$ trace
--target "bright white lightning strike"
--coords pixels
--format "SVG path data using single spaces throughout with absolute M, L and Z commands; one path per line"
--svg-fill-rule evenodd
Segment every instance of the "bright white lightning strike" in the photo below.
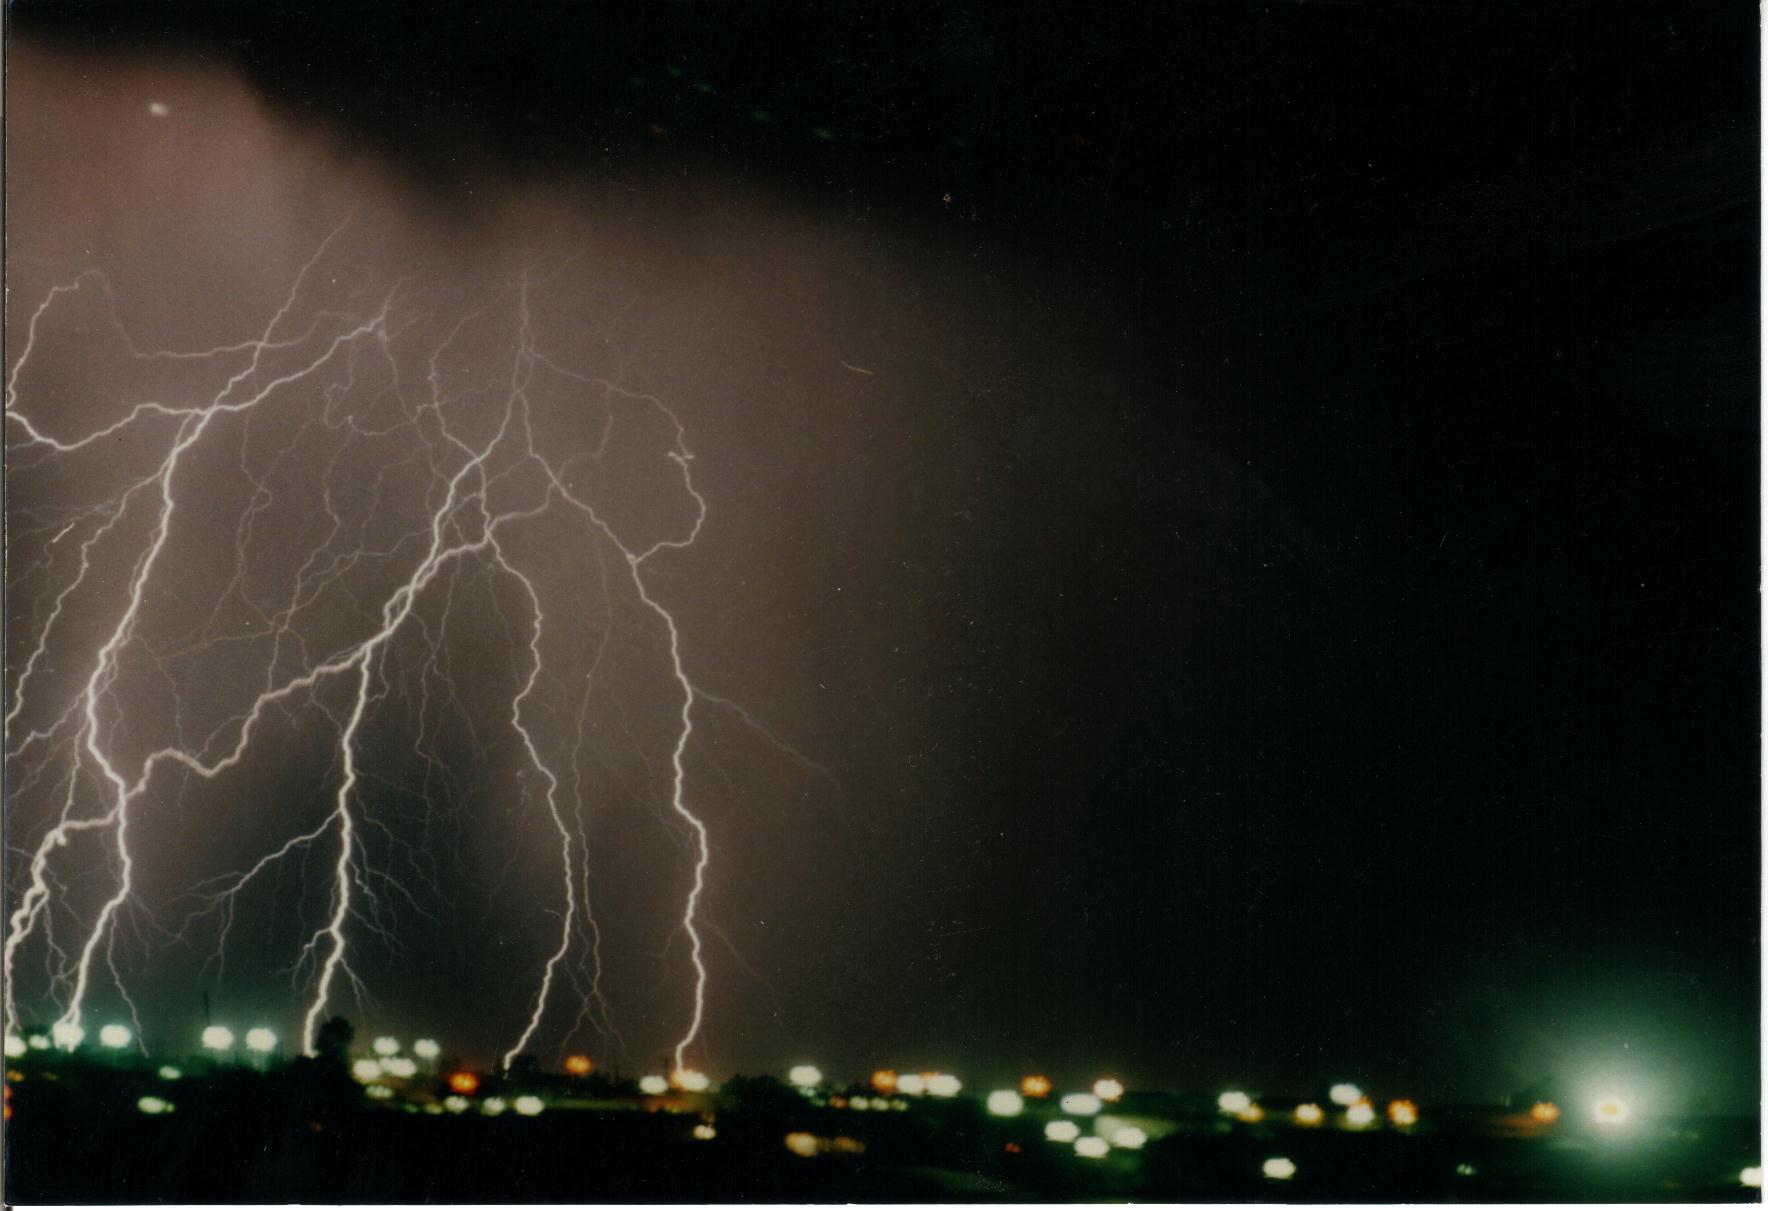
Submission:
M 16 664 L 5 713 L 17 793 L 48 797 L 50 822 L 29 851 L 7 923 L 3 965 L 5 1022 L 20 1023 L 20 959 L 27 945 L 47 952 L 47 986 L 30 997 L 54 1007 L 53 1040 L 74 1047 L 94 996 L 115 994 L 142 1033 L 121 955 L 158 924 L 142 900 L 139 836 L 183 805 L 171 774 L 196 787 L 245 770 L 275 727 L 304 713 L 320 716 L 334 760 L 324 808 L 239 869 L 189 890 L 197 909 L 185 922 L 217 922 L 216 977 L 244 892 L 288 867 L 323 875 L 324 905 L 287 970 L 305 998 L 299 1046 L 313 1055 L 323 1022 L 344 996 L 368 996 L 358 941 L 366 937 L 397 952 L 393 905 L 424 909 L 373 851 L 385 829 L 366 799 L 379 776 L 368 735 L 391 691 L 400 644 L 437 644 L 448 627 L 460 578 L 471 573 L 500 586 L 521 609 L 506 617 L 515 687 L 498 723 L 516 740 L 556 848 L 555 933 L 503 1063 L 509 1067 L 550 1019 L 562 982 L 600 1010 L 600 933 L 588 901 L 592 870 L 580 804 L 543 729 L 560 675 L 548 667 L 556 627 L 568 628 L 582 590 L 562 609 L 539 577 L 550 569 L 514 542 L 525 527 L 573 525 L 585 550 L 627 572 L 606 582 L 608 632 L 619 615 L 637 649 L 661 647 L 657 683 L 674 697 L 666 798 L 691 848 L 680 924 L 692 977 L 688 1019 L 673 1047 L 674 1070 L 683 1073 L 706 1018 L 708 975 L 700 923 L 711 857 L 711 833 L 688 799 L 688 760 L 700 702 L 731 711 L 784 756 L 818 770 L 735 703 L 700 689 L 688 674 L 682 626 L 651 583 L 652 564 L 697 542 L 708 517 L 679 416 L 657 399 L 568 368 L 543 348 L 524 275 L 415 354 L 405 342 L 435 317 L 409 280 L 338 306 L 341 226 L 298 271 L 280 305 L 252 338 L 195 352 L 143 351 L 123 326 L 103 275 L 91 271 L 51 290 L 31 314 L 5 382 L 8 449 L 18 470 L 51 469 L 115 447 L 149 460 L 106 501 L 45 514 L 43 533 L 63 569 Z M 198 393 L 118 400 L 111 419 L 79 425 L 33 397 L 33 367 L 53 354 L 58 309 L 97 300 L 107 309 L 117 344 L 134 364 L 181 368 L 212 381 Z M 201 482 L 231 444 L 253 495 L 235 528 L 234 575 L 209 624 L 231 598 L 254 609 L 262 623 L 239 635 L 201 628 L 170 644 L 150 634 L 192 526 L 213 525 Z M 176 662 L 229 644 L 264 653 L 241 705 L 221 726 L 187 735 L 181 723 L 146 747 L 131 699 L 140 668 L 156 668 L 177 696 Z M 310 433 L 328 442 L 314 513 L 327 523 L 317 543 L 297 552 L 293 583 L 280 600 L 250 597 L 253 530 L 285 491 L 276 469 Z M 598 492 L 601 452 L 620 420 L 659 434 L 675 516 L 641 541 Z M 406 503 L 422 507 L 418 522 L 376 544 L 333 492 L 333 466 L 391 449 L 369 507 L 405 467 L 430 477 Z M 515 337 L 503 347 L 501 388 L 452 397 L 438 369 L 454 341 L 500 307 L 514 314 Z M 601 402 L 580 420 L 601 439 L 589 453 L 552 449 L 533 398 L 540 377 Z M 112 883 L 89 913 L 63 906 L 70 850 L 101 844 Z M 253 426 L 302 425 L 283 452 L 252 453 Z M 339 631 L 350 615 L 324 603 L 347 598 L 362 620 L 354 635 Z M 232 1049 L 233 1034 L 215 1026 L 202 1039 L 212 1052 Z M 364 566 L 396 573 L 367 588 L 352 577 Z M 250 1032 L 246 1046 L 260 1054 L 276 1047 L 270 1031 Z M 80 675 L 61 699 L 62 675 L 77 663 Z M 82 650 L 77 627 L 101 619 Z M 353 394 L 371 376 L 387 385 Z M 420 737 L 417 756 L 437 762 Z

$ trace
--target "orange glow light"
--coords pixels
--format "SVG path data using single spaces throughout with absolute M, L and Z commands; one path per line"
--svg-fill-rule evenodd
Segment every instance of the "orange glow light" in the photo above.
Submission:
M 1415 1125 L 1418 1119 L 1418 1111 L 1416 1105 L 1408 1100 L 1397 1100 L 1389 1103 L 1388 1114 L 1390 1119 L 1396 1126 L 1407 1127 Z
M 565 1059 L 565 1068 L 568 1073 L 574 1076 L 587 1076 L 593 1069 L 593 1063 L 587 1055 L 574 1054 Z
M 1560 1109 L 1555 1103 L 1548 1101 L 1542 1101 L 1534 1104 L 1530 1111 L 1531 1117 L 1537 1122 L 1544 1124 L 1550 1124 L 1556 1122 L 1560 1116 Z
M 1051 1080 L 1046 1076 L 1040 1074 L 1026 1075 L 1020 1082 L 1020 1091 L 1024 1096 L 1032 1098 L 1045 1098 L 1051 1093 L 1053 1086 Z
M 475 1073 L 464 1071 L 460 1071 L 449 1075 L 448 1082 L 450 1089 L 459 1094 L 471 1094 L 479 1088 L 480 1081 Z
M 874 1072 L 871 1077 L 871 1085 L 877 1092 L 890 1093 L 895 1091 L 897 1084 L 897 1075 L 894 1071 L 881 1069 Z

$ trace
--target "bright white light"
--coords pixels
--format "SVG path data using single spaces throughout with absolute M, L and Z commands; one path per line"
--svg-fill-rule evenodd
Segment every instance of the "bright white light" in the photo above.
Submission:
M 379 1036 L 372 1042 L 372 1048 L 376 1055 L 383 1057 L 390 1057 L 398 1054 L 400 1047 L 399 1041 L 390 1036 Z
M 921 1075 L 911 1073 L 899 1075 L 896 1086 L 899 1092 L 910 1095 L 919 1095 L 926 1092 L 926 1081 Z
M 701 1123 L 695 1126 L 692 1133 L 693 1139 L 701 1141 L 709 1141 L 716 1138 L 717 1132 L 711 1124 Z
M 174 1066 L 167 1065 L 159 1068 L 157 1074 L 160 1079 L 170 1081 L 175 1081 L 181 1079 L 182 1075 L 182 1071 Z
M 43 1050 L 51 1047 L 51 1041 L 48 1036 L 40 1034 L 32 1034 L 27 1040 L 29 1049 L 36 1050 Z
M 443 1105 L 448 1112 L 458 1114 L 470 1109 L 471 1103 L 467 1098 L 457 1095 L 451 1095 L 445 1099 Z
M 58 1022 L 52 1028 L 52 1037 L 56 1046 L 68 1051 L 76 1049 L 83 1041 L 85 1037 L 85 1031 L 79 1026 L 70 1022 Z
M 1361 1089 L 1353 1083 L 1340 1083 L 1332 1086 L 1329 1095 L 1332 1102 L 1338 1105 L 1348 1107 L 1355 1105 L 1363 1099 L 1364 1095 Z
M 129 1046 L 133 1039 L 133 1032 L 129 1027 L 114 1023 L 103 1026 L 99 1033 L 99 1041 L 102 1046 L 111 1049 L 121 1049 Z
M 1124 1126 L 1114 1132 L 1110 1142 L 1115 1147 L 1125 1149 L 1135 1150 L 1143 1148 L 1147 1142 L 1147 1134 L 1141 1129 L 1134 1126 Z
M 364 1082 L 371 1082 L 379 1079 L 383 1072 L 382 1065 L 376 1060 L 365 1058 L 354 1061 L 351 1067 L 352 1074 L 357 1081 Z
M 5 1055 L 9 1058 L 17 1058 L 24 1055 L 29 1049 L 27 1044 L 23 1038 L 15 1034 L 7 1033 L 5 1037 L 4 1044 Z
M 1106 1140 L 1097 1136 L 1084 1136 L 1074 1140 L 1074 1150 L 1078 1156 L 1089 1159 L 1099 1159 L 1105 1157 L 1110 1150 L 1110 1146 Z
M 823 1080 L 823 1074 L 815 1065 L 801 1064 L 791 1068 L 788 1073 L 788 1080 L 792 1085 L 802 1088 L 810 1088 L 820 1085 Z
M 808 1132 L 791 1132 L 785 1138 L 785 1145 L 788 1150 L 801 1157 L 807 1158 L 815 1156 L 820 1149 L 818 1138 Z
M 1365 1102 L 1360 1102 L 1349 1107 L 1346 1113 L 1347 1122 L 1352 1126 L 1360 1128 L 1370 1125 L 1375 1119 L 1375 1112 L 1372 1106 Z
M 1297 1123 L 1303 1126 L 1317 1126 L 1324 1120 L 1324 1113 L 1321 1107 L 1313 1103 L 1304 1103 L 1297 1106 L 1294 1111 L 1294 1118 Z
M 985 1101 L 989 1114 L 1001 1117 L 1012 1117 L 1020 1114 L 1024 1107 L 1023 1097 L 1014 1090 L 997 1090 L 990 1093 Z
M 669 1083 L 663 1076 L 649 1075 L 642 1078 L 639 1083 L 640 1091 L 646 1094 L 654 1096 L 668 1093 Z
M 872 1106 L 871 1100 L 863 1096 L 855 1096 L 849 1100 L 849 1105 L 852 1109 L 864 1111 L 869 1110 Z M 887 1104 L 880 1100 L 881 1105 Z
M 388 1075 L 403 1079 L 409 1079 L 416 1075 L 418 1067 L 415 1061 L 408 1057 L 393 1057 L 381 1061 L 382 1070 Z
M 1240 1114 L 1249 1108 L 1252 1104 L 1252 1100 L 1248 1094 L 1240 1091 L 1229 1091 L 1221 1094 L 1217 1101 L 1218 1107 L 1222 1112 L 1232 1114 Z
M 1471 1177 L 1476 1175 L 1477 1171 L 1476 1167 L 1471 1163 L 1463 1162 L 1458 1164 L 1455 1171 L 1458 1176 L 1467 1177 Z
M 1051 1120 L 1045 1124 L 1044 1131 L 1046 1140 L 1057 1143 L 1070 1143 L 1076 1140 L 1080 1135 L 1080 1127 L 1075 1123 L 1068 1120 Z
M 544 1102 L 537 1096 L 525 1095 L 516 1098 L 514 1102 L 514 1109 L 518 1115 L 530 1117 L 539 1115 L 544 1109 Z
M 1617 1126 L 1625 1123 L 1631 1117 L 1631 1107 L 1624 1099 L 1610 1096 L 1598 1099 L 1592 1108 L 1592 1116 L 1595 1123 L 1601 1126 Z
M 1275 1157 L 1267 1159 L 1263 1164 L 1262 1171 L 1264 1176 L 1269 1179 L 1276 1180 L 1289 1180 L 1296 1174 L 1296 1165 L 1292 1160 L 1286 1157 Z
M 690 1092 L 699 1092 L 707 1090 L 710 1086 L 710 1078 L 704 1073 L 692 1070 L 683 1069 L 676 1073 L 676 1082 L 681 1089 Z
M 491 1116 L 499 1116 L 509 1107 L 503 1098 L 491 1097 L 484 1100 L 481 1105 L 482 1113 Z
M 263 1027 L 258 1027 L 248 1031 L 245 1037 L 245 1044 L 248 1050 L 256 1053 L 263 1054 L 274 1051 L 277 1045 L 278 1039 L 274 1031 Z
M 1099 1097 L 1089 1093 L 1075 1093 L 1065 1095 L 1060 1099 L 1059 1106 L 1063 1113 L 1080 1117 L 1084 1117 L 1098 1114 L 1102 1107 Z
M 1761 1166 L 1752 1166 L 1742 1169 L 1740 1176 L 1740 1184 L 1749 1188 L 1763 1188 L 1763 1170 Z
M 1123 1096 L 1125 1089 L 1121 1082 L 1113 1078 L 1102 1078 L 1093 1084 L 1093 1094 L 1104 1102 L 1115 1102 Z
M 157 118 L 164 118 L 170 114 L 170 107 L 164 103 L 159 101 L 150 101 L 147 106 L 147 111 L 150 116 Z
M 394 1092 L 392 1088 L 384 1085 L 374 1084 L 367 1087 L 366 1092 L 371 1099 L 380 1100 L 387 1100 L 393 1097 Z
M 417 1057 L 427 1060 L 434 1060 L 440 1055 L 440 1047 L 435 1039 L 418 1039 L 413 1046 L 413 1051 Z
M 927 1093 L 935 1097 L 948 1098 L 957 1096 L 962 1088 L 962 1083 L 956 1076 L 944 1073 L 937 1073 L 927 1079 L 926 1084 Z
M 155 1115 L 170 1112 L 173 1108 L 172 1104 L 158 1097 L 149 1095 L 141 1097 L 137 1102 L 137 1108 L 142 1114 Z
M 231 1029 L 224 1026 L 210 1025 L 203 1030 L 201 1036 L 201 1045 L 206 1049 L 214 1051 L 223 1051 L 231 1049 L 234 1045 L 235 1037 Z

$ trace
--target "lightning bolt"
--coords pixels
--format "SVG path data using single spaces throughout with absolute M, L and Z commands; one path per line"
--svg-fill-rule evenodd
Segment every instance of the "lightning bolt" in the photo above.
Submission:
M 323 908 L 285 970 L 302 997 L 301 1046 L 311 1054 L 322 1022 L 347 990 L 364 1006 L 371 988 L 352 946 L 366 936 L 398 952 L 397 905 L 425 914 L 419 895 L 370 846 L 379 836 L 433 887 L 428 792 L 421 845 L 395 839 L 364 796 L 374 778 L 363 734 L 403 674 L 395 653 L 412 642 L 425 649 L 413 750 L 426 770 L 447 779 L 446 763 L 425 735 L 435 709 L 429 686 L 436 680 L 474 728 L 441 664 L 442 644 L 468 571 L 508 588 L 519 608 L 492 606 L 510 633 L 516 685 L 504 721 L 539 789 L 534 799 L 557 850 L 556 922 L 523 1023 L 502 1057 L 506 1067 L 531 1046 L 566 984 L 581 1002 L 566 1040 L 587 1022 L 618 1038 L 602 983 L 602 928 L 594 915 L 585 790 L 579 769 L 589 702 L 616 631 L 614 592 L 621 581 L 667 654 L 659 679 L 673 700 L 667 797 L 692 859 L 678 927 L 687 940 L 692 992 L 687 1022 L 672 1047 L 676 1070 L 684 1070 L 705 1026 L 709 975 L 701 931 L 713 834 L 689 794 L 689 759 L 702 706 L 727 710 L 805 769 L 826 773 L 732 700 L 701 690 L 689 674 L 681 625 L 648 576 L 655 561 L 695 545 L 709 518 L 680 416 L 660 400 L 572 368 L 542 349 L 527 271 L 431 340 L 421 376 L 409 373 L 404 343 L 430 321 L 412 279 L 401 279 L 356 314 L 313 298 L 338 282 L 346 218 L 299 269 L 277 309 L 253 338 L 197 351 L 143 350 L 121 321 L 106 276 L 94 270 L 50 289 L 33 312 L 6 382 L 5 414 L 16 471 L 50 467 L 118 446 L 161 451 L 107 499 L 37 516 L 15 511 L 51 552 L 65 544 L 78 555 L 47 593 L 6 707 L 7 760 L 16 770 L 11 807 L 50 791 L 50 821 L 29 853 L 3 948 L 4 1014 L 17 1026 L 22 950 L 37 941 L 47 954 L 46 992 L 60 1034 L 83 1026 L 101 969 L 141 1027 L 119 955 L 125 919 L 154 917 L 142 897 L 137 837 L 144 808 L 168 809 L 164 773 L 180 771 L 186 785 L 218 782 L 264 745 L 271 722 L 314 713 L 328 724 L 335 778 L 321 819 L 290 831 L 238 870 L 202 881 L 187 894 L 194 906 L 170 938 L 190 942 L 199 922 L 217 922 L 212 959 L 218 980 L 243 892 L 297 858 L 324 852 Z M 121 415 L 67 435 L 25 404 L 26 384 L 52 313 L 91 291 L 102 297 L 106 320 L 128 358 L 219 376 L 220 386 L 194 403 L 170 397 L 120 402 Z M 206 618 L 170 647 L 144 634 L 176 535 L 204 520 L 191 500 L 229 425 L 239 432 L 238 472 L 252 490 L 234 528 L 234 571 Z M 595 589 L 608 606 L 566 754 L 555 753 L 538 721 L 558 716 L 540 698 L 563 684 L 548 669 L 556 616 L 533 559 L 511 543 L 524 529 L 571 519 L 602 575 Z M 131 660 L 174 687 L 187 662 L 241 644 L 268 645 L 244 706 L 202 735 L 188 736 L 182 712 L 174 710 L 173 740 L 130 758 L 144 731 L 128 687 Z M 666 457 L 688 516 L 640 540 L 610 518 L 601 468 L 621 417 L 649 417 L 667 432 Z M 306 439 L 333 442 L 318 479 L 320 534 L 300 556 L 280 602 L 255 598 L 251 550 L 261 519 L 277 503 L 277 477 Z M 443 359 L 508 306 L 517 329 L 500 389 L 445 389 Z M 604 403 L 579 415 L 595 441 L 563 458 L 548 452 L 532 393 L 539 375 Z M 109 882 L 90 917 L 80 915 L 58 870 L 88 837 L 102 842 Z M 99 629 L 70 700 L 54 703 L 58 654 L 79 642 L 80 618 L 101 609 L 120 563 L 122 599 Z M 347 459 L 397 442 L 403 456 L 380 463 L 366 509 L 353 510 L 333 492 Z M 295 416 L 295 433 L 260 471 L 251 467 L 254 427 Z M 418 508 L 421 520 L 376 543 L 368 537 L 384 498 Z M 230 635 L 221 621 L 230 606 L 251 614 L 247 630 Z M 359 579 L 396 569 L 368 601 Z M 53 922 L 74 923 L 77 945 L 58 942 Z M 339 637 L 353 614 L 371 619 L 358 635 Z M 400 489 L 407 472 L 428 482 Z

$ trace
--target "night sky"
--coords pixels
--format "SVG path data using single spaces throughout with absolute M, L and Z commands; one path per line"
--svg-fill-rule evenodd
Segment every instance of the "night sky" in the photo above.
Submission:
M 82 705 L 154 536 L 157 485 L 96 540 L 82 580 L 80 549 L 195 421 L 150 413 L 76 452 L 48 448 L 124 421 L 144 400 L 181 408 L 288 374 L 257 412 L 220 415 L 173 476 L 177 517 L 98 696 L 94 743 L 132 778 L 162 745 L 228 747 L 255 694 L 365 640 L 414 568 L 462 451 L 490 449 L 480 501 L 441 528 L 468 544 L 489 512 L 548 511 L 509 525 L 508 563 L 532 581 L 548 625 L 526 718 L 558 791 L 602 953 L 579 922 L 530 1048 L 548 1063 L 575 1047 L 629 1072 L 656 1070 L 688 1028 L 695 987 L 682 915 L 698 851 L 670 790 L 681 704 L 664 614 L 697 694 L 681 796 L 706 827 L 704 1024 L 686 1058 L 717 1076 L 813 1060 L 833 1075 L 939 1066 L 979 1087 L 1037 1069 L 1071 1082 L 1112 1070 L 1137 1086 L 1308 1092 L 1335 1078 L 1439 1100 L 1617 1079 L 1659 1107 L 1753 1107 L 1759 1086 L 1757 14 L 1752 6 L 1341 3 L 804 5 L 80 5 L 21 0 L 9 8 L 6 357 L 8 421 L 8 914 L 20 912 L 48 828 L 107 810 Z M 490 1063 L 520 1036 L 561 925 L 559 832 L 510 714 L 533 665 L 531 603 L 516 573 L 473 555 L 436 577 L 382 651 L 353 749 L 362 879 L 344 930 L 365 1001 L 341 978 L 326 1011 Z M 126 1014 L 113 965 L 154 1048 L 186 1048 L 204 1012 L 298 1036 L 325 947 L 289 971 L 334 904 L 335 834 L 305 844 L 225 907 L 202 895 L 326 819 L 344 775 L 353 674 L 279 705 L 225 777 L 158 773 L 130 808 L 134 887 L 96 953 L 84 1024 Z M 53 854 L 45 923 L 16 949 L 18 1024 L 66 1013 L 79 951 L 119 879 L 113 828 L 90 828 Z M 496 437 L 530 343 L 521 427 L 547 464 Z M 546 488 L 546 464 L 599 509 L 619 544 Z M 328 341 L 380 314 L 382 326 L 328 361 Z

